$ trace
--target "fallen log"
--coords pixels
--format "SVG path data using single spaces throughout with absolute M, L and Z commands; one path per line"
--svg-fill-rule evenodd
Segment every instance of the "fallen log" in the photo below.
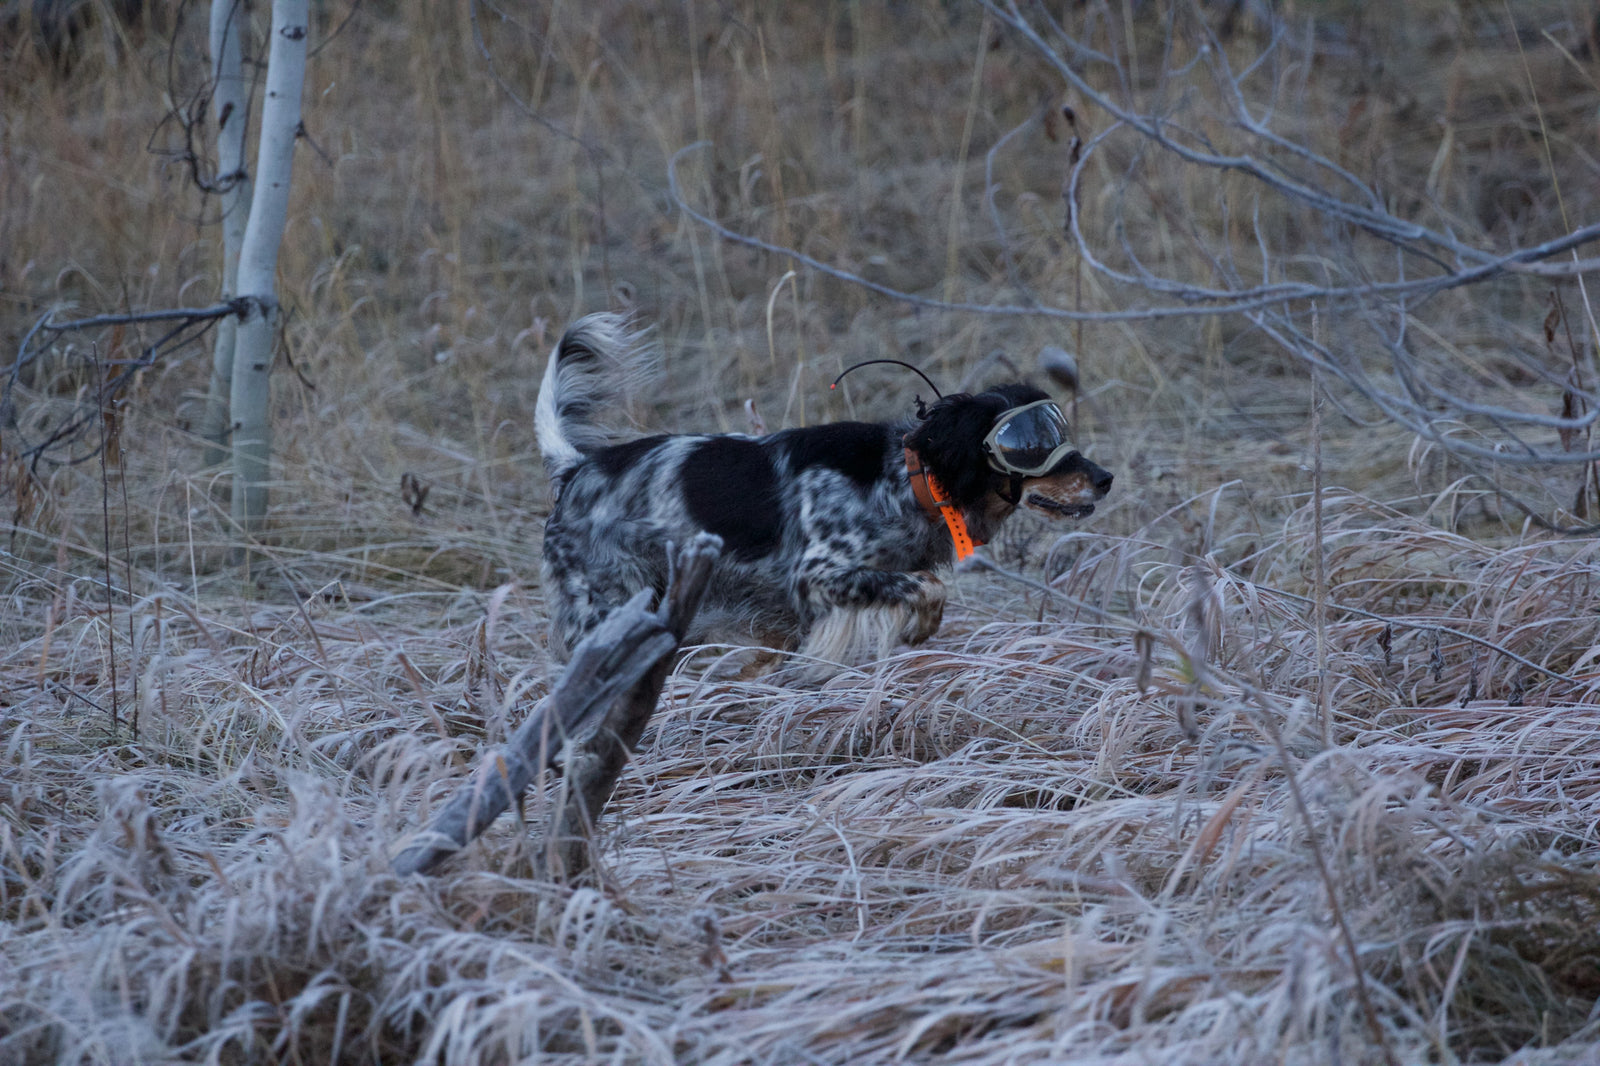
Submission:
M 391 861 L 397 874 L 428 873 L 483 832 L 572 741 L 564 772 L 563 799 L 552 812 L 554 876 L 575 876 L 589 865 L 591 839 L 603 808 L 655 708 L 674 657 L 699 607 L 722 540 L 703 532 L 675 553 L 669 551 L 669 583 L 658 609 L 649 608 L 655 594 L 647 589 L 608 615 L 574 650 L 569 664 L 554 687 L 504 745 L 486 754 L 471 776 L 445 803 L 425 829 L 412 836 Z

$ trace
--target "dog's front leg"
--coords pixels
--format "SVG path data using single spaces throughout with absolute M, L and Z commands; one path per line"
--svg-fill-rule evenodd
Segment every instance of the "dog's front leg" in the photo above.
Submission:
M 942 623 L 942 616 L 947 597 L 946 586 L 930 571 L 918 571 L 911 575 L 919 582 L 917 592 L 906 604 L 911 613 L 908 625 L 901 638 L 906 644 L 917 645 L 934 636 Z
M 815 620 L 802 648 L 803 653 L 832 661 L 853 661 L 865 655 L 883 658 L 897 643 L 919 644 L 933 635 L 940 625 L 946 597 L 945 586 L 929 571 L 911 573 L 829 565 L 827 560 L 815 559 L 802 568 L 795 592 L 806 609 L 802 612 Z

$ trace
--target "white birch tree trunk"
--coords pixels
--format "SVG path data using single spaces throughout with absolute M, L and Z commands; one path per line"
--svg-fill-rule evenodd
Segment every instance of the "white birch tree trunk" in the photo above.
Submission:
M 275 284 L 277 256 L 287 216 L 294 149 L 301 121 L 301 99 L 307 58 L 308 0 L 274 0 L 260 139 L 251 206 L 240 255 L 237 291 L 252 302 L 237 330 L 229 406 L 233 455 L 232 519 L 241 532 L 252 533 L 260 528 L 266 513 L 270 462 L 269 378 L 278 308 Z
M 212 0 L 210 16 L 210 43 L 214 82 L 211 116 L 217 127 L 218 180 L 233 183 L 219 196 L 222 215 L 224 262 L 221 302 L 237 296 L 238 263 L 246 226 L 251 184 L 245 173 L 245 139 L 248 126 L 248 94 L 241 63 L 243 28 L 248 15 L 244 0 Z M 217 323 L 212 372 L 200 432 L 207 444 L 203 464 L 209 468 L 221 464 L 228 454 L 229 406 L 238 320 L 230 315 Z

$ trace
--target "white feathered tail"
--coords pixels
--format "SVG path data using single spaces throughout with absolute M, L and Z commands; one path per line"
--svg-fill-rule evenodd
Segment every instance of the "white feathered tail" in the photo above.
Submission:
M 628 393 L 638 386 L 652 369 L 639 334 L 631 331 L 624 315 L 597 313 L 583 317 L 568 328 L 549 357 L 536 401 L 535 432 L 548 476 L 554 483 L 583 460 L 585 452 L 615 442 L 617 421 L 623 420 Z

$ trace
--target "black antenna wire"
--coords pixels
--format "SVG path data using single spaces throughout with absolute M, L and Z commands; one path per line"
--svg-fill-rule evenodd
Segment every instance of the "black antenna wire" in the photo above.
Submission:
M 859 362 L 847 368 L 838 375 L 830 385 L 830 390 L 836 389 L 839 382 L 848 374 L 862 367 L 877 364 L 894 364 L 910 370 L 919 375 L 935 393 L 937 398 L 942 399 L 942 393 L 926 374 L 914 365 L 900 360 L 887 358 L 879 358 Z

